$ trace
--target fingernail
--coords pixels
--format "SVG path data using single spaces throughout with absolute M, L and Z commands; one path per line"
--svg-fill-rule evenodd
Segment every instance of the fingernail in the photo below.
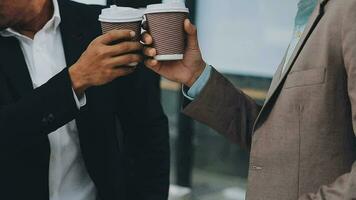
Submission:
M 151 50 L 150 51 L 151 56 L 152 55 L 155 54 L 155 50 L 153 49 Z
M 132 38 L 136 36 L 136 33 L 133 31 L 131 31 L 130 34 Z
M 128 64 L 128 66 L 132 67 L 136 67 L 139 63 L 137 62 L 132 63 Z

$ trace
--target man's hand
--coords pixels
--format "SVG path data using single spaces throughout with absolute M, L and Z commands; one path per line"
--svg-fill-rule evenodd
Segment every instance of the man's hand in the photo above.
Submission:
M 135 36 L 135 32 L 128 30 L 114 30 L 100 36 L 91 42 L 86 51 L 82 54 L 80 58 L 74 65 L 69 68 L 69 72 L 72 82 L 73 88 L 78 96 L 82 95 L 87 88 L 106 84 L 119 77 L 128 75 L 134 71 L 136 67 L 130 67 L 129 64 L 134 63 L 141 62 L 143 58 L 137 52 L 141 51 L 143 47 L 140 43 L 132 40 Z M 111 45 L 119 40 L 119 43 Z
M 154 59 L 148 59 L 144 62 L 146 66 L 162 76 L 170 80 L 181 83 L 189 87 L 191 87 L 194 83 L 199 77 L 205 68 L 206 64 L 202 58 L 201 52 L 199 47 L 197 35 L 197 30 L 195 26 L 187 19 L 184 23 L 184 28 L 187 34 L 187 46 L 184 55 L 184 59 L 179 61 L 170 61 L 160 62 Z M 149 57 L 153 57 L 156 56 L 156 49 L 149 47 L 153 42 L 153 39 L 151 35 L 147 33 L 144 33 L 143 38 L 143 42 L 147 45 L 144 49 L 144 54 Z

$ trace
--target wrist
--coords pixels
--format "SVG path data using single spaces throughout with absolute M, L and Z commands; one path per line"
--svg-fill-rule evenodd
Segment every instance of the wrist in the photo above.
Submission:
M 72 87 L 77 96 L 79 97 L 83 96 L 83 95 L 85 91 L 89 86 L 89 85 L 85 79 L 83 79 L 83 77 L 77 69 L 75 65 L 74 65 L 68 69 L 72 84 Z
M 190 79 L 185 82 L 184 85 L 186 85 L 188 87 L 192 87 L 195 82 L 196 82 L 203 72 L 206 66 L 206 64 L 203 60 L 198 66 L 198 70 L 194 71 Z

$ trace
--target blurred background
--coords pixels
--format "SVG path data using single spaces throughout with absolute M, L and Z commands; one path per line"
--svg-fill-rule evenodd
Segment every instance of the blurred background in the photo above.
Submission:
M 191 12 L 190 17 L 198 27 L 200 43 L 205 60 L 223 73 L 239 88 L 262 104 L 269 86 L 273 74 L 282 59 L 291 37 L 293 25 L 293 19 L 296 13 L 297 0 L 291 0 L 214 0 L 185 0 Z M 161 83 L 162 91 L 162 101 L 170 123 L 170 128 L 172 155 L 171 161 L 172 165 L 170 200 L 241 200 L 245 199 L 248 163 L 249 154 L 238 146 L 230 143 L 224 138 L 211 129 L 180 114 L 182 96 L 180 90 L 180 85 L 162 79 Z M 82 3 L 107 5 L 116 4 L 120 6 L 127 6 L 140 8 L 153 3 L 160 3 L 161 0 L 75 0 Z M 167 2 L 173 0 L 162 0 Z

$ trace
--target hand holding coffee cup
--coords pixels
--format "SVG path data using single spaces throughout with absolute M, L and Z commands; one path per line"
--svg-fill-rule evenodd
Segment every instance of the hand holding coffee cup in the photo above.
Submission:
M 142 10 L 132 8 L 128 7 L 119 7 L 115 5 L 113 5 L 109 8 L 103 9 L 101 14 L 99 17 L 99 21 L 101 21 L 101 25 L 103 34 L 104 34 L 112 30 L 129 30 L 133 31 L 137 34 L 136 35 L 133 39 L 133 41 L 139 42 L 140 41 L 141 31 L 141 26 L 143 18 L 143 14 Z M 129 66 L 133 67 L 138 65 L 138 63 L 131 63 L 127 66 Z
M 170 80 L 181 83 L 189 87 L 191 87 L 195 81 L 196 81 L 203 71 L 206 65 L 202 57 L 198 42 L 197 31 L 196 27 L 186 18 L 183 23 L 183 27 L 184 33 L 186 40 L 183 52 L 183 60 L 169 61 L 160 61 L 156 59 L 158 54 L 157 48 L 153 45 L 155 40 L 149 32 L 145 32 L 142 37 L 142 39 L 145 45 L 144 53 L 148 58 L 145 62 L 146 66 L 162 76 Z
M 108 83 L 119 77 L 125 76 L 133 72 L 135 68 L 121 67 L 129 65 L 131 63 L 137 63 L 142 61 L 142 56 L 134 52 L 142 51 L 142 46 L 139 42 L 131 41 L 138 36 L 134 31 L 128 30 L 112 30 L 103 35 L 100 36 L 91 42 L 87 49 L 81 56 L 77 62 L 69 68 L 69 73 L 75 93 L 80 96 L 84 93 L 86 89 L 90 87 L 103 85 Z M 115 41 L 123 41 L 114 45 L 110 45 Z
M 142 61 L 142 56 L 139 52 L 144 48 L 140 42 L 141 30 L 141 24 L 143 17 L 142 12 L 136 9 L 112 6 L 109 8 L 103 9 L 98 21 L 101 21 L 103 35 L 100 36 L 91 42 L 86 51 L 82 54 L 80 58 L 74 65 L 69 68 L 69 73 L 75 93 L 79 96 L 81 96 L 87 88 L 106 84 L 119 77 L 128 75 L 134 71 L 137 64 Z

